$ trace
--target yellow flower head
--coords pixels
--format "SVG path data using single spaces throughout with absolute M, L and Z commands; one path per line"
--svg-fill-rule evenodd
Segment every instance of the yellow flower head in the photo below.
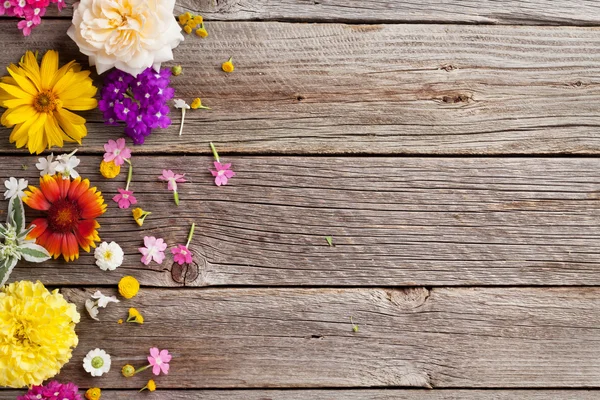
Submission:
M 0 387 L 20 388 L 24 386 L 39 385 L 45 380 L 56 375 L 64 364 L 71 358 L 72 350 L 78 343 L 78 338 L 75 332 L 75 325 L 81 320 L 75 305 L 67 302 L 57 290 L 49 292 L 41 282 L 19 281 L 0 288 Z
M 229 73 L 233 72 L 235 68 L 232 62 L 232 57 L 230 57 L 228 61 L 224 62 L 222 65 L 222 70 L 225 72 Z
M 130 308 L 129 311 L 129 316 L 127 320 L 127 322 L 132 322 L 140 324 L 144 324 L 144 319 L 140 312 L 136 309 L 134 308 Z
M 117 324 L 123 324 L 124 320 L 123 322 L 123 319 L 119 319 L 117 322 L 119 323 Z
M 187 12 L 178 16 L 179 23 L 182 25 L 186 24 L 192 17 L 191 13 L 189 12 Z
M 134 277 L 130 276 L 125 276 L 119 281 L 118 288 L 120 295 L 127 299 L 130 299 L 137 295 L 140 287 L 139 283 Z
M 187 34 L 190 34 L 192 31 L 192 27 L 188 25 L 185 25 L 183 29 Z
M 135 374 L 135 367 L 129 364 L 128 364 L 123 367 L 122 368 L 122 375 L 125 377 L 133 377 Z
M 196 27 L 199 23 L 196 22 L 195 19 L 191 19 L 185 24 L 187 25 L 183 28 L 188 27 L 192 29 L 196 28 Z
M 132 215 L 136 223 L 140 226 L 142 226 L 146 217 L 151 214 L 151 212 L 145 211 L 138 207 L 132 210 Z
M 190 106 L 193 109 L 210 109 L 209 107 L 203 106 L 200 98 L 195 98 L 192 102 Z
M 119 175 L 120 171 L 121 168 L 112 161 L 107 162 L 103 160 L 100 165 L 100 171 L 102 175 L 102 176 L 108 179 L 112 179 Z
M 156 389 L 156 384 L 154 380 L 150 379 L 145 387 L 143 387 L 140 391 L 140 392 L 147 389 L 148 390 L 151 392 L 154 392 Z
M 51 49 L 44 55 L 40 66 L 34 53 L 27 51 L 18 65 L 12 64 L 7 68 L 10 76 L 3 77 L 0 86 L 0 106 L 7 109 L 1 117 L 0 122 L 6 127 L 14 127 L 9 139 L 11 143 L 16 143 L 17 148 L 27 146 L 30 153 L 40 154 L 44 149 L 54 146 L 62 147 L 65 141 L 81 143 L 82 138 L 87 135 L 86 120 L 70 111 L 82 111 L 97 108 L 97 100 L 93 98 L 98 90 L 93 86 L 89 71 L 81 71 L 81 67 L 74 60 L 58 69 L 58 53 Z
M 203 17 L 201 15 L 197 15 L 193 17 L 193 20 L 196 25 L 202 24 L 203 22 Z
M 208 36 L 208 32 L 207 31 L 204 27 L 204 23 L 203 25 L 202 23 L 201 28 L 200 28 L 195 31 L 196 35 L 200 37 L 205 38 Z
M 85 394 L 85 398 L 89 400 L 99 400 L 101 397 L 101 389 L 99 388 L 91 388 L 87 390 Z

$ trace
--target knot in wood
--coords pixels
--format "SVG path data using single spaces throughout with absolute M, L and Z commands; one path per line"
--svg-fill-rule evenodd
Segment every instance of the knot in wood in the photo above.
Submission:
M 445 103 L 468 103 L 472 98 L 470 94 L 458 94 L 454 95 L 447 95 L 442 97 L 442 101 Z
M 199 265 L 195 262 L 188 264 L 179 265 L 179 264 L 174 262 L 171 268 L 171 273 L 172 279 L 176 282 L 180 284 L 185 285 L 194 281 L 198 278 L 199 274 Z

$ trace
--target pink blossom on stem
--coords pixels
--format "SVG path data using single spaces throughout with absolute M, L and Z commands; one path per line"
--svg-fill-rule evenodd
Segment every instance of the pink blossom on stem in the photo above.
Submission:
M 169 170 L 163 170 L 161 176 L 159 176 L 159 179 L 168 182 L 168 189 L 177 192 L 177 183 L 180 183 L 187 182 L 184 178 L 185 174 L 175 174 L 173 171 Z
M 218 161 L 214 161 L 214 165 L 217 170 L 211 170 L 212 175 L 215 177 L 215 184 L 218 186 L 227 185 L 229 179 L 235 176 L 235 172 L 231 170 L 231 163 L 222 164 Z
M 119 208 L 125 209 L 129 208 L 132 204 L 136 204 L 137 203 L 137 199 L 133 196 L 133 191 L 131 191 L 124 189 L 120 189 L 119 187 L 118 192 L 120 193 L 115 196 L 114 196 L 112 200 L 118 203 Z
M 148 360 L 153 369 L 152 371 L 154 375 L 160 375 L 160 373 L 168 374 L 170 368 L 169 363 L 172 358 L 167 349 L 161 351 L 157 348 L 150 348 L 150 356 L 148 356 Z
M 113 161 L 115 165 L 120 166 L 124 164 L 125 160 L 131 158 L 131 150 L 126 146 L 125 139 L 120 138 L 115 141 L 110 139 L 104 146 L 106 152 L 104 155 L 104 161 L 107 162 Z
M 144 246 L 146 247 L 141 247 L 138 249 L 142 255 L 141 262 L 147 266 L 153 260 L 159 264 L 161 264 L 165 257 L 164 251 L 167 249 L 167 245 L 162 238 L 158 238 L 158 239 L 153 236 L 144 236 Z
M 187 246 L 179 244 L 176 248 L 171 248 L 171 253 L 172 251 L 174 261 L 178 263 L 179 265 L 188 264 L 192 263 L 193 260 L 191 251 L 189 250 Z

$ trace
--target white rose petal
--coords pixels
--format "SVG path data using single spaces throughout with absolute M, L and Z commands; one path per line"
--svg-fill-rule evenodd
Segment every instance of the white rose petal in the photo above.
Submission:
M 110 270 L 114 270 L 120 266 L 123 262 L 124 254 L 122 249 L 117 243 L 113 242 L 108 243 L 103 241 L 95 250 L 94 255 L 96 259 L 96 265 L 101 269 L 105 271 Z
M 85 303 L 85 307 L 88 313 L 92 319 L 99 321 L 97 317 L 99 312 L 98 307 L 96 302 L 90 299 L 87 299 Z
M 87 353 L 87 354 L 83 361 L 83 366 L 86 372 L 90 373 L 94 377 L 102 376 L 105 373 L 109 372 L 111 365 L 111 359 L 110 355 L 103 350 L 97 348 Z
M 77 44 L 81 52 L 89 57 L 90 65 L 96 66 L 98 75 L 114 67 L 136 76 L 147 68 L 152 67 L 158 71 L 162 63 L 173 59 L 172 49 L 178 46 L 184 39 L 179 25 L 173 15 L 175 0 L 82 0 L 74 5 L 72 24 L 67 33 Z

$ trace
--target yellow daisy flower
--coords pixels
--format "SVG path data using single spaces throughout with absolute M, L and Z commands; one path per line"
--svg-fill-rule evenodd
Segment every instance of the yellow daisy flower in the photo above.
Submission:
M 74 60 L 58 69 L 58 52 L 50 50 L 44 55 L 40 66 L 34 53 L 27 51 L 18 65 L 12 64 L 7 68 L 10 75 L 3 77 L 0 86 L 0 106 L 7 109 L 0 120 L 3 126 L 14 128 L 10 136 L 10 143 L 16 143 L 17 149 L 27 145 L 29 152 L 39 154 L 45 149 L 54 146 L 62 147 L 64 141 L 81 143 L 82 138 L 87 135 L 86 120 L 68 110 L 79 111 L 90 110 L 97 107 L 97 100 L 93 98 L 97 91 L 89 75 L 90 71 L 81 71 L 81 67 Z

